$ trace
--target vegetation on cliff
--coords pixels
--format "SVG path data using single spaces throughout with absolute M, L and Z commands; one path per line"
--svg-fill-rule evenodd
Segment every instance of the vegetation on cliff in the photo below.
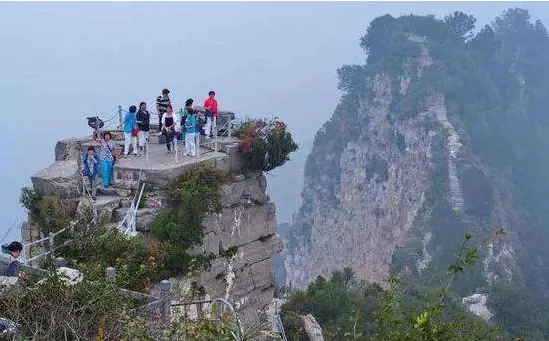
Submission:
M 228 175 L 211 166 L 201 165 L 183 174 L 168 185 L 167 189 L 172 198 L 172 206 L 156 217 L 151 226 L 151 234 L 132 237 L 122 235 L 118 230 L 111 227 L 101 227 L 99 231 L 90 226 L 79 225 L 69 245 L 60 249 L 59 254 L 68 259 L 70 264 L 83 272 L 85 277 L 92 280 L 101 278 L 106 267 L 115 267 L 117 271 L 116 281 L 120 286 L 140 291 L 147 291 L 151 284 L 165 278 L 183 275 L 190 271 L 207 266 L 212 255 L 197 254 L 189 252 L 192 247 L 200 244 L 203 236 L 202 220 L 207 213 L 216 212 L 219 208 L 219 187 L 228 180 Z
M 436 288 L 423 286 L 413 282 L 402 282 L 399 278 L 392 276 L 387 280 L 389 287 L 384 290 L 377 284 L 369 284 L 355 279 L 352 269 L 346 268 L 342 271 L 335 271 L 329 279 L 320 276 L 304 290 L 297 290 L 283 306 L 282 318 L 292 340 L 307 341 L 308 339 L 299 320 L 300 315 L 312 313 L 322 327 L 324 338 L 328 341 L 352 340 L 357 341 L 454 341 L 470 340 L 481 341 L 504 340 L 505 334 L 500 327 L 487 325 L 483 320 L 466 311 L 464 306 L 459 303 L 461 299 L 450 290 L 455 278 L 467 268 L 478 262 L 479 252 L 482 245 L 474 246 L 470 235 L 466 235 L 455 260 L 448 268 L 448 276 L 444 286 Z M 504 232 L 500 230 L 495 232 L 492 238 L 498 237 Z
M 247 167 L 251 170 L 259 170 L 267 172 L 283 165 L 289 160 L 289 154 L 297 150 L 298 146 L 294 141 L 290 132 L 288 132 L 285 124 L 275 118 L 271 120 L 257 119 L 244 121 L 239 127 L 236 132 L 236 136 L 240 138 L 239 150 L 245 154 L 247 163 Z

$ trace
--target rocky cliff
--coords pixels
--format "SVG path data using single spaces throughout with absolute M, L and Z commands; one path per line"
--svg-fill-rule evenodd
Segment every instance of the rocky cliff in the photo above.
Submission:
M 543 105 L 547 105 L 547 87 L 536 73 L 547 74 L 549 70 L 538 52 L 549 51 L 549 37 L 540 21 L 532 24 L 527 11 L 510 10 L 475 35 L 471 33 L 476 19 L 461 13 L 455 13 L 441 20 L 430 17 L 407 16 L 396 18 L 387 15 L 373 20 L 360 43 L 367 55 L 367 65 L 344 66 L 339 71 L 340 85 L 343 95 L 332 117 L 316 135 L 313 149 L 307 160 L 301 206 L 292 225 L 285 264 L 287 286 L 302 287 L 319 275 L 327 275 L 346 266 L 353 268 L 360 279 L 381 283 L 391 273 L 428 277 L 427 283 L 443 276 L 466 232 L 471 232 L 478 243 L 483 246 L 482 262 L 471 270 L 472 275 L 458 285 L 461 291 L 468 292 L 496 282 L 520 281 L 534 283 L 540 294 L 548 295 L 543 286 L 549 278 L 545 272 L 532 279 L 542 261 L 540 243 L 533 240 L 533 235 L 546 240 L 547 202 L 534 184 L 545 183 L 539 173 L 548 166 L 543 150 L 548 145 Z M 494 228 L 504 226 L 508 233 L 505 237 L 482 244 Z M 534 258 L 537 265 L 529 264 Z
M 151 144 L 148 156 L 122 158 L 116 165 L 112 187 L 106 190 L 99 185 L 97 201 L 94 206 L 100 224 L 115 227 L 126 215 L 140 183 L 144 183 L 146 187 L 144 205 L 137 210 L 136 219 L 137 232 L 147 235 L 152 221 L 170 205 L 170 198 L 165 189 L 166 184 L 183 173 L 201 164 L 211 165 L 217 169 L 230 173 L 230 181 L 220 187 L 219 198 L 222 210 L 207 215 L 203 222 L 204 236 L 201 245 L 196 246 L 192 252 L 215 255 L 210 267 L 189 275 L 171 279 L 173 301 L 188 300 L 191 281 L 195 288 L 201 288 L 203 297 L 223 297 L 234 303 L 245 326 L 255 323 L 263 310 L 272 301 L 274 292 L 274 276 L 272 272 L 272 258 L 281 251 L 282 245 L 276 233 L 275 205 L 266 194 L 266 177 L 260 172 L 246 171 L 242 155 L 238 151 L 238 140 L 231 138 L 219 138 L 219 151 L 213 151 L 208 145 L 204 145 L 199 156 L 193 159 L 180 155 L 166 154 L 164 145 Z M 72 218 L 76 219 L 91 207 L 89 198 L 83 195 L 82 178 L 80 174 L 80 157 L 88 145 L 97 145 L 88 138 L 74 138 L 58 142 L 55 151 L 55 162 L 47 168 L 32 176 L 33 187 L 38 195 L 59 197 Z M 29 219 L 23 232 L 23 241 L 27 243 L 47 235 L 38 223 Z M 35 247 L 27 257 L 38 254 L 41 250 Z M 158 286 L 154 284 L 150 292 L 157 294 Z M 116 143 L 121 143 L 119 136 Z

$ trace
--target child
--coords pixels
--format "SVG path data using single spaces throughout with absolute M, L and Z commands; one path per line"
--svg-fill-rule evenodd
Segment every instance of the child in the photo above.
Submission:
M 118 154 L 115 145 L 111 140 L 112 136 L 110 132 L 103 132 L 103 139 L 101 142 L 100 157 L 101 161 L 102 179 L 103 184 L 104 188 L 108 188 L 110 185 L 110 180 L 112 175 L 114 163 L 117 158 L 118 158 Z
M 14 241 L 8 245 L 2 245 L 2 252 L 10 255 L 10 263 L 4 272 L 4 276 L 18 277 L 21 270 L 21 264 L 18 259 L 23 249 L 23 245 L 20 242 Z
M 188 98 L 185 104 L 185 115 L 182 120 L 182 124 L 184 124 L 185 136 L 185 156 L 196 156 L 196 138 L 198 129 L 197 128 L 198 115 L 202 115 L 199 111 L 194 109 L 192 106 L 193 100 Z
M 138 135 L 138 139 L 139 151 L 144 152 L 145 147 L 148 140 L 150 119 L 150 114 L 147 110 L 145 102 L 140 102 L 139 110 L 136 116 L 139 131 Z
M 95 182 L 98 171 L 98 165 L 99 163 L 95 155 L 95 148 L 92 146 L 88 146 L 87 151 L 82 158 L 82 174 L 87 177 L 89 181 L 92 200 L 96 200 L 96 186 Z
M 129 107 L 129 112 L 127 112 L 124 119 L 124 123 L 123 127 L 125 143 L 124 146 L 124 154 L 125 156 L 129 155 L 129 148 L 131 143 L 133 147 L 133 154 L 137 156 L 137 136 L 136 131 L 137 127 L 136 110 L 138 109 L 133 105 Z

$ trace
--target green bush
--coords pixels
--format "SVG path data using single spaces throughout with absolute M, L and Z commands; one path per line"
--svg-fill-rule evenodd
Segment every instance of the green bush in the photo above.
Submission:
M 188 249 L 200 243 L 203 237 L 203 229 L 202 222 L 206 214 L 219 211 L 221 207 L 219 200 L 219 189 L 222 184 L 228 181 L 229 175 L 220 171 L 211 166 L 201 165 L 190 171 L 186 172 L 167 186 L 168 191 L 174 201 L 174 205 L 166 211 L 160 214 L 151 224 L 151 234 L 167 247 L 167 253 L 164 270 L 166 275 L 181 274 L 182 269 L 188 269 L 193 260 L 202 265 L 207 265 L 211 255 L 191 255 L 187 253 Z
M 247 158 L 247 167 L 251 170 L 269 171 L 285 164 L 289 159 L 289 154 L 297 150 L 298 146 L 293 140 L 291 133 L 286 130 L 286 125 L 282 122 L 276 119 L 269 121 L 260 119 L 244 121 L 237 130 L 236 136 L 240 138 L 239 150 L 245 154 Z
M 42 196 L 36 193 L 33 188 L 23 187 L 19 201 L 24 208 L 30 211 L 31 220 L 39 226 L 42 233 L 46 234 L 50 232 L 55 232 L 68 226 L 70 222 L 70 218 L 67 209 L 58 197 L 54 196 Z
M 72 285 L 67 285 L 59 276 L 53 275 L 44 280 L 28 287 L 27 290 L 3 297 L 0 301 L 0 316 L 7 318 L 18 323 L 22 326 L 22 338 L 29 337 L 35 340 L 94 340 L 98 334 L 104 332 L 112 340 L 124 338 L 124 332 L 120 318 L 123 314 L 127 314 L 141 302 L 123 297 L 115 285 L 104 281 L 94 282 L 85 281 Z

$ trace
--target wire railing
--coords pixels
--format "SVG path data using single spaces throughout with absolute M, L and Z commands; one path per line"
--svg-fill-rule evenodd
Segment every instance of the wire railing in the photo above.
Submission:
M 173 303 L 169 306 L 174 307 L 185 306 L 189 306 L 193 305 L 200 306 L 204 304 L 208 304 L 212 305 L 219 304 L 223 305 L 222 314 L 228 311 L 229 315 L 231 315 L 234 319 L 233 329 L 231 333 L 234 341 L 243 341 L 243 330 L 241 322 L 233 306 L 229 301 L 224 298 L 213 298 L 211 299 L 205 299 L 192 301 L 188 302 L 183 302 Z
M 30 265 L 35 261 L 44 257 L 51 254 L 60 248 L 69 244 L 72 240 L 70 239 L 58 245 L 55 245 L 55 241 L 56 237 L 67 231 L 74 232 L 74 227 L 76 226 L 76 222 L 74 221 L 69 224 L 69 226 L 55 232 L 50 232 L 47 236 L 42 238 L 38 240 L 23 244 L 22 257 L 25 262 Z M 44 251 L 39 253 L 32 257 L 28 258 L 28 253 L 30 252 L 30 248 L 38 245 L 42 245 Z

